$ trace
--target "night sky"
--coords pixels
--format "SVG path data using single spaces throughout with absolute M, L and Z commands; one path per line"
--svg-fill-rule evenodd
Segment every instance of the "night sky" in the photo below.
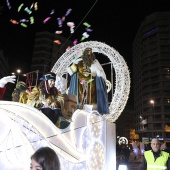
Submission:
M 154 0 L 83 0 L 63 0 L 59 1 L 55 0 L 41 0 L 37 1 L 29 0 L 26 1 L 22 0 L 9 0 L 7 1 L 3 0 L 4 11 L 0 16 L 0 46 L 4 51 L 4 56 L 9 59 L 10 71 L 12 72 L 19 68 L 23 70 L 24 73 L 29 72 L 34 44 L 34 39 L 36 31 L 42 31 L 46 30 L 55 33 L 56 30 L 62 29 L 63 31 L 61 35 L 71 40 L 78 39 L 79 43 L 85 29 L 84 22 L 90 23 L 92 32 L 89 32 L 89 37 L 81 42 L 90 41 L 96 41 L 103 42 L 117 50 L 124 58 L 132 74 L 132 44 L 142 21 L 149 15 L 153 13 L 153 12 L 170 11 L 169 0 L 156 1 Z M 34 17 L 34 24 L 29 24 L 26 28 L 18 24 L 11 24 L 10 19 L 16 20 L 18 21 L 22 19 L 29 19 L 30 15 Z M 68 9 L 72 9 L 69 15 L 64 18 L 66 18 L 61 29 L 58 24 L 57 18 L 60 18 L 65 15 Z M 30 8 L 33 2 L 38 2 L 38 10 L 32 10 L 31 15 L 23 10 L 27 7 Z M 66 22 L 74 22 L 75 26 L 75 31 L 72 35 Z M 43 20 L 48 17 L 52 18 L 43 25 Z M 24 4 L 18 13 L 18 8 L 22 3 Z M 51 16 L 50 13 L 52 10 L 56 11 Z M 9 10 L 9 3 L 11 7 Z

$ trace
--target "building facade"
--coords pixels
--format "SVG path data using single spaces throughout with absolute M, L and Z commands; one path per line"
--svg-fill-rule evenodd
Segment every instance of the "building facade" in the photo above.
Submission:
M 0 77 L 8 76 L 9 74 L 9 67 L 8 60 L 4 57 L 3 52 L 2 48 L 1 50 L 0 48 Z
M 50 71 L 51 69 L 55 63 L 66 50 L 68 46 L 72 45 L 73 43 L 69 40 L 68 42 L 67 39 L 59 35 L 54 34 L 47 31 L 43 31 L 41 32 L 37 32 L 35 38 L 34 48 L 32 62 L 31 67 L 31 71 L 35 71 L 38 70 L 40 76 L 44 74 L 46 72 Z M 57 39 L 58 43 L 53 42 Z
M 39 73 L 42 74 L 45 72 L 43 71 L 49 71 L 50 67 L 51 58 L 52 58 L 53 41 L 54 37 L 53 34 L 50 33 L 46 31 L 42 32 L 37 32 L 35 38 L 34 49 L 33 54 L 31 67 L 31 71 L 39 70 Z
M 170 79 L 170 12 L 156 12 L 147 17 L 141 24 L 133 43 L 133 77 L 134 99 L 134 109 L 136 117 L 135 121 L 135 125 L 136 133 L 139 134 L 140 138 L 145 137 L 152 138 L 156 137 L 162 140 L 170 142 Z
M 129 142 L 133 140 L 136 140 L 135 133 L 135 126 L 134 121 L 135 123 L 135 117 L 133 107 L 129 105 L 130 106 L 126 106 L 124 110 L 116 121 L 116 128 L 117 136 L 121 137 L 125 137 L 127 138 Z M 132 135 L 132 131 L 134 132 Z

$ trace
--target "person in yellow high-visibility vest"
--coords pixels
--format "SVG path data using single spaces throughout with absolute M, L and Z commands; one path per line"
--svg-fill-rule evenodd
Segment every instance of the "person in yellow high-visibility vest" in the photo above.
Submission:
M 158 139 L 157 138 L 153 138 L 155 139 L 152 139 L 151 144 L 151 150 L 145 151 L 144 154 L 143 160 L 141 168 L 141 170 L 170 170 L 170 156 L 168 152 L 162 151 L 160 149 L 161 145 Z

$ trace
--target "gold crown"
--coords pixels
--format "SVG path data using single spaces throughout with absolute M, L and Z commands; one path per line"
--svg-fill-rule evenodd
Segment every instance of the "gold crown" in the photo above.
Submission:
M 88 47 L 84 50 L 88 51 L 92 51 L 92 48 Z

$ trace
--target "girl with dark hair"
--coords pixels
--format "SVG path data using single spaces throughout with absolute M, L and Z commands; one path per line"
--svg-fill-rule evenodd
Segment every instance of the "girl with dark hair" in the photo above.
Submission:
M 55 151 L 49 147 L 42 147 L 38 149 L 31 157 L 31 159 L 30 170 L 60 170 L 60 164 L 59 159 Z
M 37 88 L 37 86 L 36 86 L 33 88 L 31 92 L 28 96 L 27 104 L 32 106 L 40 110 L 41 110 L 55 125 L 61 113 L 61 107 L 59 98 L 60 98 L 57 88 L 55 86 L 56 74 L 52 72 L 48 72 L 40 79 L 42 80 Z

